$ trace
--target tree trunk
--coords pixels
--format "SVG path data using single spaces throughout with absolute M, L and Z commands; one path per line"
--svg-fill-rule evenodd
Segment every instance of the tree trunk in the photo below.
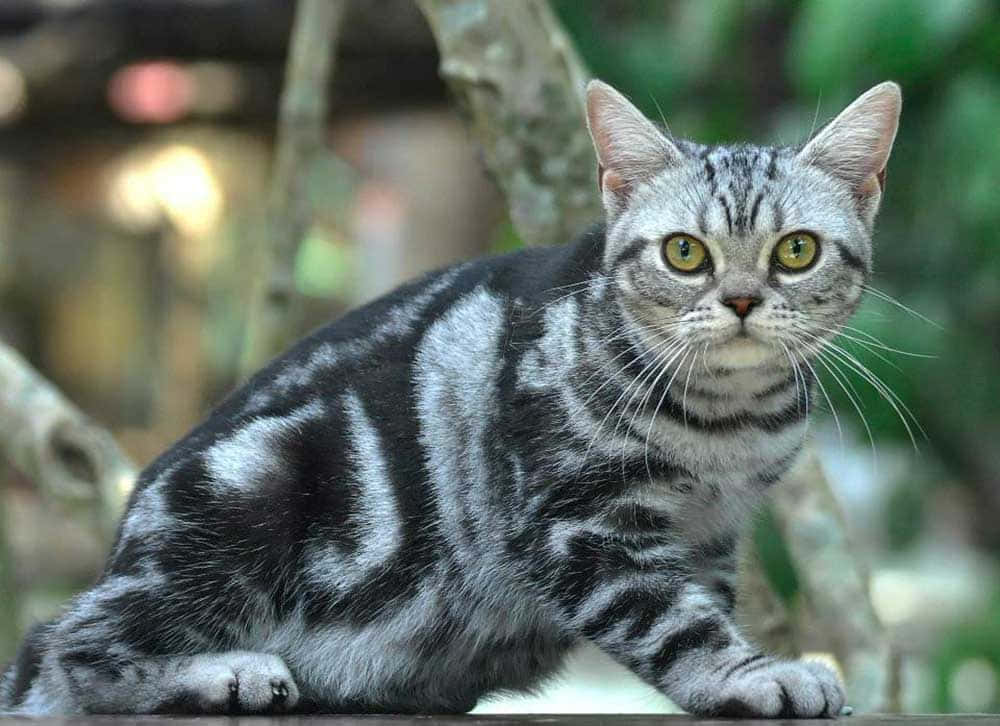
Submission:
M 133 486 L 137 470 L 108 432 L 94 423 L 12 349 L 0 342 L 0 454 L 36 483 L 43 495 L 56 500 L 84 502 L 95 507 L 98 523 L 106 539 L 110 539 L 115 529 L 124 499 Z
M 896 664 L 882 626 L 871 604 L 866 573 L 851 549 L 843 516 L 835 500 L 815 451 L 810 448 L 779 485 L 773 498 L 775 516 L 796 567 L 804 600 L 797 637 L 803 650 L 832 652 L 842 664 L 851 705 L 859 711 L 889 711 L 899 699 L 893 692 L 897 680 L 893 674 Z
M 590 137 L 581 122 L 584 112 L 582 89 L 589 76 L 566 33 L 546 2 L 539 0 L 496 1 L 492 0 L 418 0 L 435 36 L 441 56 L 440 73 L 455 94 L 485 150 L 487 165 L 507 198 L 512 221 L 522 238 L 530 244 L 556 244 L 573 238 L 602 213 L 596 193 L 596 171 Z
M 312 221 L 312 206 L 308 187 L 314 162 L 322 157 L 324 148 L 329 86 L 336 52 L 336 42 L 346 4 L 345 0 L 299 0 L 290 42 L 284 87 L 280 104 L 275 155 L 268 208 L 268 238 L 265 242 L 263 276 L 249 315 L 241 371 L 245 377 L 293 340 L 298 334 L 299 301 L 294 286 L 294 264 L 297 250 Z

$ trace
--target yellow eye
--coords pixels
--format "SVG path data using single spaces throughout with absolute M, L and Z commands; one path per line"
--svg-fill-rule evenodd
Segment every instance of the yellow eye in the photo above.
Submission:
M 818 244 L 814 236 L 805 232 L 796 232 L 783 237 L 774 249 L 774 260 L 783 268 L 793 271 L 799 271 L 808 268 L 815 260 L 818 250 Z
M 692 237 L 681 234 L 668 237 L 663 243 L 664 251 L 664 256 L 669 264 L 676 269 L 683 272 L 692 272 L 700 268 L 708 257 L 704 244 Z

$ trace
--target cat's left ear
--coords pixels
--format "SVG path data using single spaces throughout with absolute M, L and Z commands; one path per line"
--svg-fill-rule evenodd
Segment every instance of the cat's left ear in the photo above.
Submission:
M 897 130 L 902 101 L 900 88 L 895 82 L 883 82 L 864 93 L 814 136 L 799 153 L 799 158 L 818 166 L 849 183 L 858 202 L 859 210 L 869 226 L 873 224 L 885 182 L 886 167 Z
M 635 186 L 651 178 L 668 166 L 682 162 L 683 155 L 671 141 L 631 103 L 610 85 L 593 79 L 586 88 L 587 121 L 599 164 L 599 184 L 605 208 L 610 216 L 614 216 L 624 208 Z

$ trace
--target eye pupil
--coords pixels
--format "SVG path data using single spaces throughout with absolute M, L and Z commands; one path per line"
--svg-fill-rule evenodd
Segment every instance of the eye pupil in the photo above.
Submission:
M 668 236 L 663 243 L 663 256 L 666 262 L 675 269 L 687 273 L 694 272 L 705 269 L 708 258 L 704 245 L 698 239 L 682 234 Z
M 808 269 L 816 258 L 818 246 L 816 239 L 808 233 L 794 233 L 783 238 L 775 249 L 774 255 L 776 263 L 788 270 L 798 271 Z

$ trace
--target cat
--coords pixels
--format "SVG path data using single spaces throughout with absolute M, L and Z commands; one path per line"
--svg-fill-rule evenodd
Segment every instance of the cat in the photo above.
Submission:
M 734 625 L 734 548 L 742 522 L 792 464 L 803 445 L 814 378 L 810 358 L 853 313 L 871 270 L 871 236 L 901 106 L 900 87 L 887 81 L 863 94 L 801 148 L 701 145 L 666 135 L 611 86 L 593 80 L 586 89 L 587 121 L 596 152 L 605 220 L 573 243 L 468 262 L 428 274 L 314 332 L 257 374 L 140 475 L 102 577 L 56 620 L 34 626 L 0 682 L 0 707 L 15 714 L 158 713 L 465 712 L 490 693 L 530 690 L 558 672 L 565 655 L 581 638 L 591 641 L 691 713 L 712 716 L 836 717 L 846 700 L 837 676 L 820 664 L 777 659 L 751 645 Z

